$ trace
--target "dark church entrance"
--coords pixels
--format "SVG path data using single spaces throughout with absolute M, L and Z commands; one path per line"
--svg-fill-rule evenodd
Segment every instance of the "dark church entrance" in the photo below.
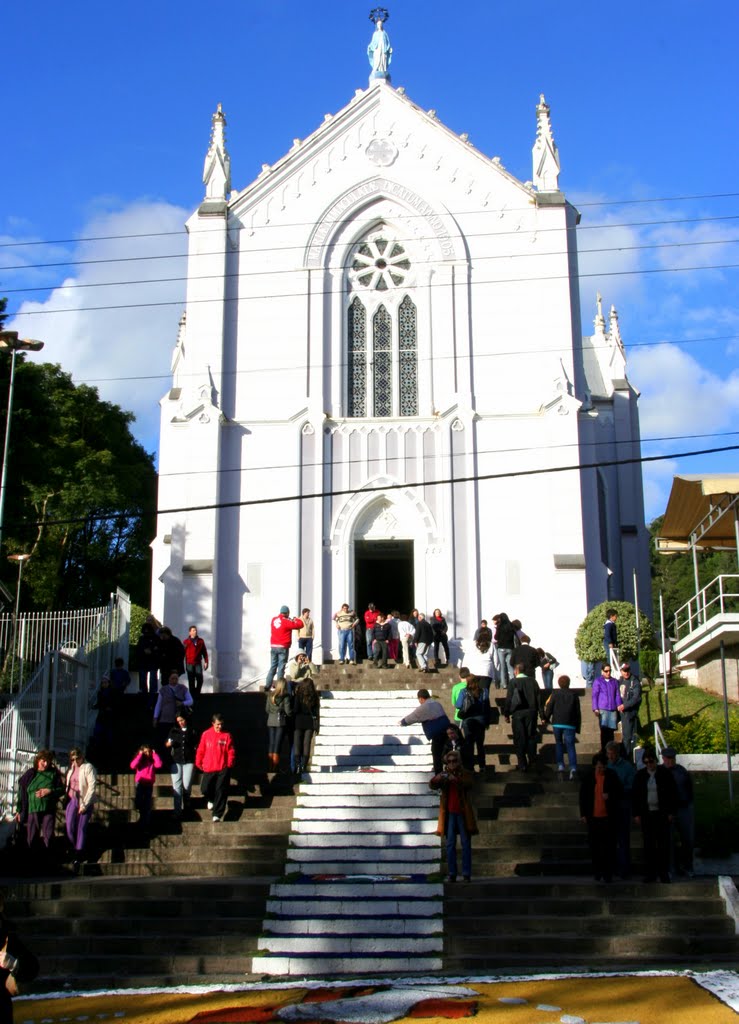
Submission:
M 414 572 L 413 541 L 408 540 L 355 541 L 355 580 L 356 612 L 362 617 L 369 603 L 374 603 L 378 609 L 385 612 L 396 610 L 402 613 L 409 613 L 414 606 Z

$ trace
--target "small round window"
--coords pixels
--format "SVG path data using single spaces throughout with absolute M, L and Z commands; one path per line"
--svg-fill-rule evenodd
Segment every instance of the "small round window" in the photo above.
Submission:
M 411 267 L 410 262 L 403 247 L 398 243 L 381 235 L 377 235 L 360 244 L 353 254 L 349 275 L 354 287 L 380 291 L 384 291 L 404 284 Z

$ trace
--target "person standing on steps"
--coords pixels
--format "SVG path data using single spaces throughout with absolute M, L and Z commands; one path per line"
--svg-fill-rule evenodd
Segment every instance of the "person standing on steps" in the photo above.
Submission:
M 295 772 L 298 778 L 307 770 L 310 757 L 311 745 L 314 735 L 318 735 L 320 728 L 320 699 L 312 679 L 306 679 L 299 684 L 293 695 L 294 738 L 293 745 L 294 752 Z
M 498 620 L 494 636 L 495 643 L 497 647 L 499 662 L 500 679 L 501 687 L 508 688 L 514 676 L 512 662 L 513 651 L 516 645 L 516 636 L 515 631 L 506 613 L 502 612 L 493 618 Z
M 594 681 L 592 691 L 592 711 L 599 718 L 600 728 L 601 749 L 605 750 L 607 743 L 613 740 L 618 721 L 618 708 L 620 701 L 618 682 L 612 678 L 612 671 L 610 665 L 604 665 L 600 675 Z
M 135 807 L 139 815 L 139 825 L 144 829 L 148 829 L 151 817 L 154 787 L 156 776 L 156 771 L 162 767 L 162 761 L 157 752 L 148 744 L 143 744 L 131 762 L 130 767 L 135 773 Z
M 173 790 L 173 816 L 177 821 L 189 810 L 189 806 L 196 749 L 196 735 L 188 713 L 181 709 L 177 713 L 175 722 L 170 731 L 166 744 L 171 756 L 170 770 Z
M 298 643 L 299 649 L 304 652 L 310 662 L 312 658 L 315 632 L 315 623 L 311 616 L 309 608 L 304 608 L 301 613 L 301 618 L 303 622 L 303 626 L 298 633 Z
M 674 816 L 671 849 L 671 866 L 678 874 L 693 877 L 694 821 L 694 795 L 692 777 L 686 768 L 676 762 L 677 752 L 673 747 L 667 746 L 662 749 L 662 763 L 671 773 L 675 782 L 677 793 L 677 809 Z
M 617 611 L 610 607 L 606 612 L 606 619 L 604 625 L 604 635 L 603 642 L 606 664 L 611 667 L 618 662 Z
M 273 772 L 277 772 L 279 768 L 281 748 L 288 720 L 292 714 L 292 700 L 287 688 L 287 681 L 281 678 L 267 695 L 266 703 L 267 711 L 268 745 L 268 755 L 269 769 Z
M 437 669 L 439 666 L 439 651 L 441 647 L 444 650 L 445 658 L 445 664 L 449 665 L 448 625 L 445 618 L 442 613 L 440 608 L 435 608 L 430 623 L 432 629 L 434 640 L 434 658 Z
M 460 752 L 453 750 L 445 755 L 441 772 L 436 773 L 429 783 L 430 788 L 441 793 L 436 835 L 446 839 L 446 847 L 448 874 L 447 881 L 452 883 L 457 881 L 457 862 L 456 839 L 459 834 L 462 851 L 462 874 L 465 882 L 471 881 L 472 865 L 471 836 L 477 834 L 478 830 L 473 808 L 469 796 L 474 780 L 473 774 L 462 766 Z
M 213 714 L 211 727 L 202 734 L 196 754 L 195 765 L 203 774 L 201 781 L 201 792 L 207 803 L 208 809 L 212 811 L 212 822 L 220 822 L 225 816 L 227 809 L 227 799 L 230 780 L 230 772 L 235 762 L 235 751 L 231 735 L 224 728 L 224 720 L 222 714 Z
M 607 770 L 607 757 L 602 751 L 593 756 L 592 771 L 588 773 L 581 783 L 579 799 L 581 820 L 587 827 L 594 877 L 596 881 L 611 882 L 613 873 L 617 822 L 622 793 L 621 783 L 616 773 Z
M 629 662 L 625 662 L 620 666 L 619 701 L 617 708 L 621 718 L 622 733 L 624 750 L 627 758 L 632 758 L 638 727 L 639 711 L 642 700 L 642 688 L 640 680 L 632 674 Z
M 204 640 L 198 635 L 197 626 L 190 625 L 188 635 L 183 642 L 185 654 L 185 666 L 189 691 L 193 697 L 199 696 L 203 686 L 203 669 L 207 671 L 209 664 L 208 652 Z
M 428 689 L 422 688 L 417 691 L 418 706 L 398 722 L 403 727 L 416 723 L 421 723 L 426 738 L 431 742 L 432 759 L 434 772 L 438 774 L 443 768 L 442 754 L 446 739 L 446 730 L 452 724 L 438 699 L 432 698 Z
M 75 874 L 79 872 L 83 858 L 89 824 L 95 800 L 97 776 L 94 766 L 86 761 L 83 751 L 76 747 L 69 750 L 70 765 L 67 771 L 65 783 L 68 802 L 65 813 L 66 834 L 73 850 L 73 870 Z
M 424 614 L 419 612 L 418 619 L 414 634 L 414 641 L 416 648 L 416 660 L 419 671 L 426 674 L 430 671 L 428 667 L 428 654 L 434 639 L 433 630 L 430 624 L 426 619 Z
M 365 638 L 367 655 L 367 659 L 372 659 L 373 653 L 374 628 L 378 618 L 378 612 L 374 603 L 369 603 L 368 607 L 364 614 L 365 632 Z
M 388 647 L 390 635 L 390 627 L 384 615 L 380 613 L 375 623 L 373 630 L 373 666 L 382 670 L 387 669 Z
M 669 883 L 671 827 L 678 807 L 677 789 L 672 772 L 663 765 L 658 765 L 655 750 L 646 747 L 643 756 L 644 767 L 636 773 L 632 790 L 632 805 L 635 822 L 642 827 L 646 873 L 644 882 L 655 882 L 658 876 L 662 883 Z
M 490 721 L 490 708 L 488 691 L 477 677 L 468 677 L 465 689 L 458 693 L 455 706 L 462 722 L 462 731 L 470 747 L 476 754 L 479 772 L 484 774 L 486 768 L 485 753 L 485 733 Z
M 184 683 L 180 683 L 176 672 L 172 672 L 167 679 L 163 680 L 163 684 L 159 692 L 153 715 L 153 725 L 157 739 L 158 751 L 162 753 L 166 752 L 166 743 L 171 730 L 175 723 L 178 711 L 185 707 L 191 707 L 193 703 L 193 696 Z
M 292 632 L 303 628 L 303 620 L 299 618 L 291 618 L 288 605 L 283 605 L 278 615 L 271 620 L 271 629 L 270 666 L 265 681 L 264 691 L 269 692 L 276 674 L 279 678 L 283 679 L 292 641 Z
M 629 876 L 631 871 L 630 842 L 632 815 L 632 789 L 636 771 L 633 763 L 622 756 L 621 744 L 614 740 L 607 744 L 605 750 L 608 762 L 608 770 L 614 772 L 618 775 L 622 788 L 616 824 L 616 851 L 618 872 L 622 880 L 626 880 Z
M 354 643 L 354 630 L 358 619 L 356 613 L 350 608 L 348 603 L 344 603 L 334 616 L 339 642 L 339 663 L 356 665 L 356 655 Z
M 571 781 L 576 780 L 577 772 L 576 735 L 581 731 L 581 709 L 579 695 L 570 689 L 570 677 L 562 674 L 558 679 L 558 689 L 552 691 L 545 704 L 542 713 L 542 721 L 552 723 L 555 742 L 555 749 L 558 773 L 563 777 L 565 772 L 564 754 L 566 749 L 569 762 L 569 777 Z
M 407 615 L 401 615 L 398 624 L 398 632 L 402 656 L 403 667 L 412 668 L 411 652 L 410 648 L 415 630 L 415 628 L 410 622 Z
M 539 691 L 535 678 L 525 675 L 522 664 L 517 661 L 514 654 L 513 663 L 514 677 L 508 685 L 507 695 L 503 707 L 503 712 L 506 722 L 512 722 L 513 744 L 517 759 L 517 765 L 514 770 L 525 772 L 534 765 L 536 758 Z

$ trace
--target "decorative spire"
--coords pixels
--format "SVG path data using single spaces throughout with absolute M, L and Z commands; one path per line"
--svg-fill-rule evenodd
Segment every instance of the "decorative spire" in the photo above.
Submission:
M 597 309 L 596 316 L 594 320 L 595 334 L 605 337 L 606 329 L 605 319 L 603 314 L 602 299 L 600 292 L 597 292 L 596 301 Z
M 623 351 L 624 347 L 620 331 L 618 314 L 614 305 L 612 305 L 610 309 L 609 318 L 610 334 L 611 340 L 616 342 L 621 350 Z
M 537 118 L 537 137 L 532 151 L 533 161 L 533 182 L 538 190 L 547 192 L 559 190 L 558 178 L 560 171 L 560 164 L 558 150 L 553 138 L 550 116 L 550 107 L 546 104 L 545 97 L 541 94 L 539 103 L 536 108 Z
M 372 70 L 369 77 L 370 86 L 382 83 L 390 83 L 391 79 L 388 69 L 392 58 L 392 49 L 388 36 L 383 27 L 390 17 L 388 10 L 383 7 L 377 7 L 372 9 L 369 15 L 370 20 L 375 24 L 375 30 L 367 50 L 368 59 Z
M 226 118 L 219 102 L 216 112 L 212 116 L 212 125 L 210 145 L 205 160 L 203 176 L 203 181 L 206 187 L 206 199 L 227 200 L 231 189 L 230 160 L 226 147 L 225 134 Z

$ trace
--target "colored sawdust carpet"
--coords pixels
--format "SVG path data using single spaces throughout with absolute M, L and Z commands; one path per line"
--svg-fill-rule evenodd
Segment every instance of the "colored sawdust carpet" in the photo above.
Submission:
M 515 980 L 472 979 L 446 983 L 431 979 L 358 985 L 301 987 L 255 985 L 216 990 L 156 990 L 18 999 L 15 1005 L 15 1024 L 91 1024 L 95 1021 L 128 1024 L 343 1024 L 387 1024 L 420 1021 L 439 1022 L 475 1016 L 481 1024 L 696 1024 L 727 1024 L 736 1020 L 739 1003 L 739 976 L 732 972 L 709 972 L 705 974 L 659 974 L 589 977 L 539 977 Z

